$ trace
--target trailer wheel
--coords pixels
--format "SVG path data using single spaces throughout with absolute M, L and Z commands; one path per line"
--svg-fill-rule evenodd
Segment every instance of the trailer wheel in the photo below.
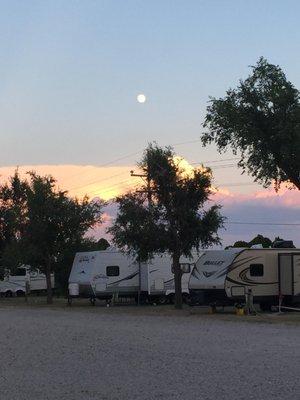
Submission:
M 173 294 L 168 295 L 167 297 L 169 304 L 174 304 L 175 300 L 175 295 Z
M 12 291 L 9 290 L 5 292 L 5 297 L 12 297 L 13 295 Z
M 182 295 L 183 303 L 188 304 L 190 304 L 190 298 L 189 294 L 185 293 Z
M 169 302 L 167 297 L 166 296 L 162 296 L 157 299 L 157 303 L 161 305 L 167 304 Z

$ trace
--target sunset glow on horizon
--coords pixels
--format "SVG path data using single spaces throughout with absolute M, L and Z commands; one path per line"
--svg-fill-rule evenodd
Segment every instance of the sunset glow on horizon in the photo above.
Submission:
M 66 190 L 70 196 L 81 198 L 86 195 L 91 199 L 98 197 L 104 200 L 109 200 L 123 193 L 139 184 L 139 179 L 130 176 L 130 171 L 133 166 L 100 167 L 89 165 L 84 166 L 76 165 L 31 165 L 18 167 L 18 171 L 22 177 L 26 177 L 26 173 L 30 171 L 34 171 L 41 175 L 51 175 L 56 179 L 58 187 L 62 190 Z M 4 184 L 14 173 L 17 167 L 2 167 L 0 170 L 0 182 Z
M 112 166 L 108 166 L 104 167 L 91 165 L 27 165 L 16 167 L 0 167 L 0 183 L 2 184 L 8 181 L 9 177 L 12 176 L 17 169 L 21 177 L 26 177 L 27 172 L 34 171 L 41 175 L 50 175 L 56 179 L 58 187 L 62 190 L 66 190 L 70 196 L 81 198 L 86 195 L 91 199 L 98 197 L 104 200 L 110 200 L 121 194 L 138 187 L 142 182 L 140 178 L 131 176 L 130 171 L 137 167 L 132 165 Z M 284 185 L 276 193 L 273 187 L 266 189 L 259 185 L 249 186 L 248 190 L 234 190 L 224 185 L 219 186 L 216 182 L 218 174 L 213 172 L 213 178 L 212 192 L 216 197 L 240 199 L 241 201 L 246 198 L 252 197 L 258 199 L 264 199 L 277 197 L 284 197 L 286 202 L 293 204 L 298 202 L 298 191 L 292 190 Z M 202 168 L 202 165 L 192 166 L 184 157 L 176 156 L 175 159 L 178 164 L 187 175 L 191 174 L 195 168 Z
M 116 196 L 135 188 L 142 183 L 140 178 L 130 176 L 130 170 L 137 168 L 133 165 L 109 166 L 104 167 L 89 165 L 25 165 L 17 168 L 23 178 L 28 171 L 34 171 L 41 175 L 52 175 L 57 181 L 57 186 L 63 190 L 67 190 L 70 196 L 81 198 L 86 195 L 91 199 L 98 197 L 110 203 L 104 210 L 103 224 L 90 230 L 89 235 L 97 238 L 106 237 L 106 230 L 111 224 L 116 215 L 116 206 L 110 201 Z M 269 222 L 273 221 L 273 212 L 281 213 L 283 222 L 289 221 L 294 223 L 295 219 L 293 213 L 298 212 L 300 201 L 300 192 L 296 190 L 290 190 L 283 185 L 277 193 L 272 187 L 267 189 L 255 184 L 248 178 L 249 186 L 230 187 L 222 183 L 223 179 L 222 170 L 218 168 L 213 174 L 214 178 L 213 182 L 211 200 L 222 205 L 222 211 L 225 216 L 234 221 L 246 220 L 251 222 L 264 220 Z M 277 234 L 296 239 L 299 237 L 294 233 L 291 237 L 290 227 L 279 227 L 275 228 L 269 227 L 245 226 L 244 230 L 238 229 L 236 225 L 227 225 L 226 230 L 226 236 L 225 245 L 241 237 L 252 236 L 260 232 L 270 236 Z M 0 184 L 6 182 L 13 174 L 17 167 L 0 167 Z M 181 167 L 191 172 L 193 168 L 187 160 L 178 157 Z

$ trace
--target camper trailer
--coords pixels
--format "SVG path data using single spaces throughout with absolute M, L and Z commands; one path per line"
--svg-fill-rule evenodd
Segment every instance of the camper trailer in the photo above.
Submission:
M 133 298 L 149 301 L 157 301 L 163 303 L 167 301 L 172 301 L 175 290 L 171 258 L 168 254 L 159 255 L 155 255 L 153 259 L 146 263 L 137 263 L 134 258 L 125 255 L 119 251 L 112 249 L 102 251 L 86 252 L 76 253 L 69 279 L 69 298 L 80 297 L 84 297 L 92 299 L 103 299 L 110 300 L 115 294 L 119 297 L 135 297 Z M 191 273 L 193 260 L 182 258 L 181 261 L 183 270 L 182 289 L 185 298 L 189 295 L 188 286 L 189 277 Z
M 143 296 L 149 299 L 153 299 L 161 303 L 165 303 L 168 302 L 173 303 L 175 291 L 174 274 L 172 268 L 172 261 L 170 256 L 166 254 L 156 254 L 154 258 L 147 263 L 142 263 L 140 267 L 140 289 L 142 296 Z M 192 258 L 181 257 L 180 259 L 181 269 L 183 273 L 182 276 L 182 293 L 184 302 L 189 302 L 189 293 L 188 284 L 195 261 L 204 253 L 202 252 L 192 254 Z
M 300 249 L 290 248 L 250 249 L 233 248 L 226 250 L 216 250 L 205 253 L 197 262 L 190 276 L 189 287 L 191 300 L 191 304 L 201 304 L 232 305 L 238 302 L 245 300 L 245 295 L 250 288 L 255 303 L 259 303 L 262 309 L 267 310 L 273 305 L 277 305 L 279 301 L 279 297 L 283 299 L 283 304 L 294 304 L 300 302 Z
M 9 270 L 2 281 L 0 281 L 0 294 L 7 297 L 16 296 L 21 296 L 25 294 L 26 288 L 26 282 L 28 282 L 28 287 L 31 292 L 38 293 L 46 291 L 46 276 L 37 269 L 33 270 L 28 266 L 24 265 L 18 268 L 17 268 L 14 274 L 10 274 Z M 52 288 L 54 288 L 54 274 L 51 274 L 51 280 Z
M 115 292 L 122 296 L 133 297 L 139 292 L 139 266 L 132 257 L 127 257 L 120 252 L 111 250 L 104 251 L 82 252 L 76 253 L 69 278 L 69 297 L 78 297 L 110 299 Z

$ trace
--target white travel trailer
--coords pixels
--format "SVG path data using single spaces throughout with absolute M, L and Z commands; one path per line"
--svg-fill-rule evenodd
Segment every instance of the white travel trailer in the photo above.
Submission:
M 171 301 L 175 291 L 174 284 L 174 276 L 172 272 L 171 257 L 168 255 L 156 255 L 150 262 L 138 264 L 133 258 L 125 255 L 119 251 L 112 249 L 102 251 L 86 252 L 76 253 L 69 279 L 69 297 L 85 297 L 93 299 L 97 298 L 110 300 L 115 293 L 120 297 L 134 297 L 137 299 L 139 295 L 142 300 L 165 302 L 167 298 Z M 191 270 L 191 263 L 194 261 L 183 257 L 180 261 L 184 270 L 182 281 L 182 289 L 184 296 L 188 296 L 188 283 Z
M 245 300 L 245 294 L 251 288 L 254 302 L 259 303 L 262 309 L 268 309 L 273 305 L 277 305 L 280 297 L 282 297 L 284 304 L 294 304 L 300 302 L 300 250 L 289 248 L 251 249 L 232 248 L 227 250 L 220 250 L 210 251 L 203 255 L 197 262 L 192 272 L 189 283 L 190 295 L 192 304 L 208 304 L 213 303 L 217 305 L 230 305 Z
M 139 292 L 139 266 L 132 258 L 128 257 L 117 251 L 106 250 L 104 251 L 82 252 L 76 253 L 69 278 L 69 297 L 78 297 L 97 298 L 110 299 L 114 293 L 119 293 L 119 295 L 134 296 Z
M 159 302 L 164 303 L 167 301 L 172 302 L 175 292 L 175 286 L 174 275 L 172 269 L 172 260 L 170 256 L 166 254 L 157 254 L 152 260 L 147 263 L 142 263 L 140 269 L 140 288 L 142 295 L 148 298 L 156 298 Z M 182 293 L 184 302 L 188 302 L 189 298 L 189 293 L 188 284 L 195 261 L 204 253 L 202 252 L 192 254 L 192 258 L 181 257 L 180 260 L 182 272 Z
M 29 266 L 22 266 L 17 268 L 16 272 L 12 275 L 9 273 L 4 277 L 3 281 L 0 281 L 0 294 L 8 297 L 16 295 L 21 296 L 25 294 L 26 290 L 26 282 L 28 282 L 28 287 L 30 291 L 37 293 L 46 291 L 46 276 L 38 270 L 31 270 Z M 51 283 L 53 289 L 54 287 L 54 274 L 51 274 Z

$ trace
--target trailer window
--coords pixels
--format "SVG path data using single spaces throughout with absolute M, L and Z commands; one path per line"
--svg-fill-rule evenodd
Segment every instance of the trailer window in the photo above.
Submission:
M 263 264 L 251 264 L 250 267 L 250 276 L 263 276 L 263 271 L 264 267 Z
M 106 269 L 106 275 L 109 276 L 119 276 L 120 272 L 119 271 L 119 266 L 107 266 Z

